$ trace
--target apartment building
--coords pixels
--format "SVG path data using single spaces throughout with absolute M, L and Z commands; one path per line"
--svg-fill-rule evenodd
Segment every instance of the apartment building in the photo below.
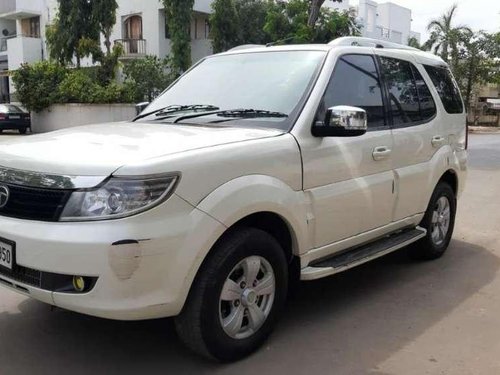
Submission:
M 47 46 L 45 40 L 45 27 L 52 22 L 57 12 L 57 0 L 0 0 L 0 103 L 9 101 L 15 89 L 8 76 L 8 72 L 15 70 L 23 63 L 30 63 L 46 59 L 48 55 Z M 112 33 L 112 41 L 123 45 L 125 52 L 123 60 L 138 58 L 151 54 L 163 57 L 170 53 L 170 35 L 166 21 L 165 12 L 159 0 L 118 0 L 118 7 L 116 23 Z M 191 26 L 192 54 L 193 62 L 212 53 L 209 37 L 209 27 L 208 18 L 211 11 L 211 0 L 195 0 L 193 18 Z M 91 60 L 83 60 L 82 65 L 91 65 Z
M 413 37 L 420 41 L 420 34 L 411 30 L 411 21 L 412 23 L 411 9 L 403 7 L 391 2 L 379 3 L 372 0 L 363 0 L 355 1 L 344 0 L 337 2 L 326 0 L 325 6 L 333 9 L 344 10 L 354 8 L 357 15 L 357 19 L 362 27 L 361 30 L 362 36 L 377 39 L 389 41 L 402 44 L 407 44 L 410 37 Z

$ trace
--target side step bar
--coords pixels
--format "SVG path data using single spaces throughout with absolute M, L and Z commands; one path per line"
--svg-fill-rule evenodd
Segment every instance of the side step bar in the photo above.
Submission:
M 315 261 L 301 270 L 301 280 L 313 280 L 336 274 L 388 254 L 406 246 L 424 237 L 427 232 L 425 228 L 417 227 L 397 232 L 370 243 L 343 252 L 322 260 Z

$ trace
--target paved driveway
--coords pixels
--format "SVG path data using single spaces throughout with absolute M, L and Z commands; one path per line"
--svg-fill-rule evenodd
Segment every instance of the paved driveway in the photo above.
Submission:
M 175 336 L 171 320 L 126 323 L 103 320 L 55 309 L 0 288 L 0 374 L 149 374 L 295 374 L 500 374 L 500 160 L 500 135 L 472 135 L 470 149 L 471 169 L 466 190 L 460 203 L 455 235 L 448 254 L 438 261 L 418 263 L 409 262 L 402 251 L 375 262 L 330 278 L 303 284 L 294 299 L 290 301 L 284 318 L 267 345 L 251 357 L 238 363 L 223 366 L 206 362 L 184 350 Z
M 29 135 L 21 135 L 16 131 L 7 131 L 7 130 L 0 133 L 0 143 L 1 145 L 2 141 L 6 141 L 10 139 L 16 139 L 14 138 L 25 137 Z

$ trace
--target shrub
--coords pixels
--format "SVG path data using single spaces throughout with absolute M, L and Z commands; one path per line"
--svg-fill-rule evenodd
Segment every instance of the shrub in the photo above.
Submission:
M 58 64 L 46 61 L 42 61 L 31 65 L 27 64 L 22 64 L 20 68 L 13 73 L 13 81 L 16 87 L 18 97 L 27 110 L 38 112 L 46 108 L 55 103 L 59 102 L 60 98 L 59 91 L 59 86 L 65 78 L 67 73 L 67 69 Z
M 18 98 L 29 111 L 39 112 L 54 104 L 75 103 L 131 103 L 135 101 L 140 92 L 140 88 L 145 85 L 140 81 L 147 78 L 142 76 L 136 76 L 137 81 L 127 82 L 120 84 L 113 81 L 104 83 L 101 79 L 102 73 L 99 67 L 95 67 L 75 69 L 67 69 L 56 63 L 44 61 L 30 65 L 24 64 L 13 74 L 13 80 L 17 90 Z
M 149 55 L 142 59 L 133 60 L 124 65 L 123 72 L 126 78 L 125 82 L 133 92 L 133 96 L 137 101 L 141 101 L 145 100 L 150 101 L 165 89 L 173 80 L 173 74 L 165 73 L 169 70 L 170 62 L 169 58 L 161 59 L 155 56 Z
M 59 86 L 60 98 L 60 102 L 65 103 L 95 103 L 96 92 L 101 88 L 97 82 L 95 81 L 85 72 L 81 70 L 74 70 L 67 73 L 66 76 Z

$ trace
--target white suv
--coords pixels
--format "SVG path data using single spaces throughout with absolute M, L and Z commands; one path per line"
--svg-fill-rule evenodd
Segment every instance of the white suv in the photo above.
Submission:
M 239 359 L 257 348 L 269 335 L 285 303 L 288 287 L 293 280 L 311 280 L 332 275 L 409 245 L 412 256 L 422 259 L 441 257 L 451 240 L 456 210 L 456 199 L 463 187 L 466 169 L 466 132 L 464 106 L 456 85 L 445 63 L 436 56 L 406 47 L 360 38 L 341 38 L 327 45 L 259 47 L 249 46 L 206 58 L 181 77 L 132 122 L 87 126 L 19 139 L 1 145 L 0 158 L 0 284 L 41 301 L 69 310 L 111 319 L 134 320 L 176 316 L 176 326 L 181 339 L 197 352 L 222 361 Z

